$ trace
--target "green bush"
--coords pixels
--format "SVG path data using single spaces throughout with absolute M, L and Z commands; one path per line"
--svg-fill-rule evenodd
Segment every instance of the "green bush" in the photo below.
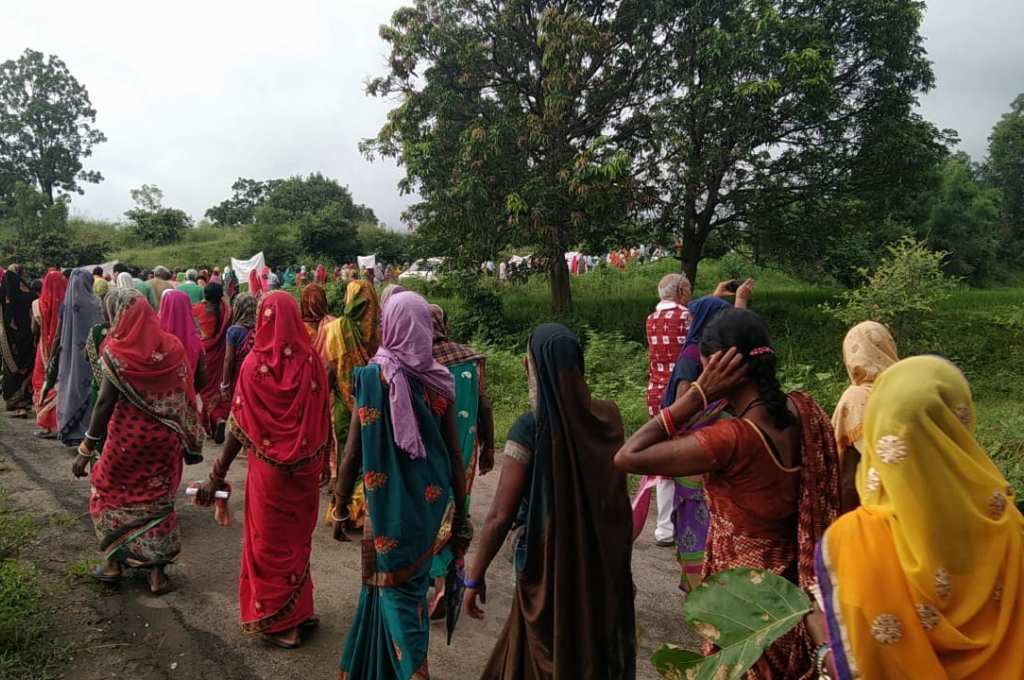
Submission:
M 181 241 L 172 245 L 156 247 L 134 246 L 117 250 L 109 254 L 109 259 L 115 259 L 132 266 L 148 269 L 161 265 L 174 269 L 184 269 L 203 266 L 207 267 L 228 265 L 231 257 L 246 257 L 251 256 L 249 238 L 245 229 L 207 227 L 190 228 L 184 235 Z
M 935 329 L 933 318 L 936 305 L 948 298 L 957 287 L 957 280 L 943 273 L 943 264 L 949 253 L 930 250 L 925 244 L 910 237 L 906 237 L 887 247 L 888 254 L 873 273 L 863 272 L 867 281 L 863 286 L 843 294 L 841 303 L 832 305 L 823 305 L 820 309 L 849 327 L 864 320 L 873 320 L 887 325 L 898 341 L 920 340 L 931 336 Z

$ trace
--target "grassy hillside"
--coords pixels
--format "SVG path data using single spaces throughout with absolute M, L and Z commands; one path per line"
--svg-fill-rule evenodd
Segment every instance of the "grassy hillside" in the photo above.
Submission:
M 899 338 L 901 355 L 939 353 L 956 362 L 968 376 L 976 395 L 979 417 L 979 437 L 1019 490 L 1024 491 L 1024 349 L 1024 288 L 974 289 L 963 288 L 936 311 L 936 333 L 912 339 Z M 626 272 L 602 270 L 572 280 L 577 322 L 589 330 L 586 351 L 587 375 L 596 397 L 614 399 L 622 410 L 629 432 L 646 420 L 643 391 L 646 384 L 646 348 L 643 342 L 643 320 L 655 303 L 657 279 L 676 265 L 672 261 L 636 267 Z M 821 312 L 818 305 L 836 298 L 838 289 L 801 282 L 778 272 L 758 270 L 729 259 L 703 264 L 697 294 L 707 293 L 717 280 L 750 273 L 758 280 L 752 307 L 768 321 L 780 359 L 784 387 L 808 390 L 826 409 L 831 410 L 848 383 L 841 355 L 841 341 L 847 329 Z M 498 436 L 502 436 L 517 415 L 528 408 L 522 358 L 530 331 L 539 323 L 551 319 L 547 281 L 539 277 L 524 285 L 497 287 L 511 327 L 500 347 L 487 347 L 489 390 L 496 401 Z M 436 295 L 426 294 L 455 315 L 464 313 L 454 299 Z
M 152 268 L 158 265 L 163 265 L 173 269 L 181 269 L 200 266 L 210 267 L 227 265 L 232 257 L 248 257 L 250 246 L 247 232 L 240 229 L 229 229 L 213 227 L 201 227 L 188 230 L 180 242 L 170 245 L 157 247 L 149 246 L 124 247 L 116 251 L 109 257 L 141 268 Z

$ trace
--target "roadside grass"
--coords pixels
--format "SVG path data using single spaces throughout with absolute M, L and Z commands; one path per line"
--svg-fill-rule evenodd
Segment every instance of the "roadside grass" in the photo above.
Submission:
M 922 328 L 912 337 L 897 339 L 902 357 L 926 353 L 941 354 L 959 365 L 973 386 L 978 414 L 978 438 L 1019 493 L 1024 493 L 1024 286 L 983 289 L 963 287 L 936 309 L 930 328 Z M 627 435 L 645 422 L 646 347 L 643 322 L 656 301 L 657 280 L 665 273 L 678 270 L 676 261 L 663 261 L 650 265 L 633 265 L 624 272 L 603 268 L 572 280 L 574 315 L 565 321 L 584 337 L 587 379 L 595 397 L 616 400 L 623 414 Z M 804 282 L 780 272 L 754 267 L 739 257 L 703 262 L 695 297 L 708 293 L 719 280 L 752 275 L 757 281 L 752 306 L 768 323 L 779 359 L 780 381 L 786 390 L 806 390 L 830 413 L 848 384 L 840 347 L 847 328 L 821 311 L 820 304 L 835 301 L 841 288 Z M 501 342 L 480 347 L 487 356 L 486 379 L 495 410 L 496 434 L 501 444 L 510 424 L 528 408 L 526 383 L 522 361 L 530 333 L 541 322 L 557 320 L 551 311 L 547 277 L 537 276 L 520 285 L 493 285 L 501 298 L 508 327 Z M 465 313 L 457 299 L 441 294 L 442 286 L 411 285 L 448 310 L 452 318 Z
M 34 567 L 18 559 L 22 549 L 35 538 L 40 526 L 30 517 L 16 507 L 4 490 L 0 488 L 0 678 L 16 678 L 26 680 L 47 680 L 58 677 L 61 666 L 67 654 L 66 648 L 54 640 L 52 634 L 52 615 L 47 603 L 47 594 Z

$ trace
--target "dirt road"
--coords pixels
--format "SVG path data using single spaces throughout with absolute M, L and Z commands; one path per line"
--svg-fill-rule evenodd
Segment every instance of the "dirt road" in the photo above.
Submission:
M 335 678 L 343 640 L 352 619 L 360 583 L 358 543 L 335 543 L 326 524 L 314 534 L 312 565 L 317 610 L 322 622 L 320 630 L 298 651 L 275 650 L 241 633 L 238 624 L 237 584 L 241 543 L 241 493 L 231 500 L 238 521 L 230 529 L 216 526 L 209 510 L 190 506 L 183 497 L 178 506 L 183 539 L 183 552 L 170 572 L 177 591 L 157 600 L 148 595 L 142 576 L 120 584 L 115 591 L 80 577 L 85 560 L 97 558 L 95 539 L 87 512 L 88 482 L 71 476 L 73 450 L 31 437 L 31 423 L 7 420 L 0 435 L 0 486 L 8 491 L 15 502 L 46 522 L 47 528 L 25 556 L 39 567 L 48 583 L 55 586 L 61 601 L 55 636 L 74 641 L 75 656 L 65 677 L 77 680 L 182 678 L 210 680 L 257 679 L 275 680 Z M 691 646 L 695 638 L 682 621 L 677 568 L 671 550 L 653 546 L 651 523 L 635 547 L 633 564 L 640 649 L 638 660 L 640 678 L 657 678 L 648 660 L 652 649 L 665 640 Z M 429 660 L 432 677 L 442 680 L 475 679 L 485 663 L 511 606 L 511 566 L 504 555 L 497 558 L 488 575 L 490 589 L 486 620 L 480 622 L 462 617 L 452 647 L 446 646 L 442 624 L 432 630 Z M 497 481 L 497 472 L 477 479 L 472 499 L 472 515 L 477 526 L 488 508 Z M 205 464 L 185 468 L 183 484 L 205 478 L 217 451 L 208 445 Z M 238 459 L 230 474 L 234 489 L 244 490 L 245 460 Z

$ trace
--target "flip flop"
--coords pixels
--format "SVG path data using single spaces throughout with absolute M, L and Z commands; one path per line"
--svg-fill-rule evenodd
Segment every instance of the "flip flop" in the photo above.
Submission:
M 299 648 L 301 644 L 301 641 L 293 642 L 288 642 L 267 634 L 265 634 L 260 637 L 267 644 L 286 650 L 293 650 Z
M 123 578 L 123 574 L 113 575 L 104 573 L 103 569 L 103 565 L 97 565 L 89 574 L 96 580 L 102 583 L 109 584 L 118 584 Z
M 310 631 L 318 628 L 320 624 L 320 620 L 318 616 L 313 616 L 298 625 L 299 631 Z
M 39 430 L 35 432 L 32 435 L 40 439 L 48 440 L 52 440 L 57 438 L 57 433 L 51 431 Z
M 167 579 L 164 584 L 155 590 L 150 586 L 149 589 L 150 595 L 154 597 L 159 597 L 168 594 L 174 590 L 174 586 L 170 579 Z

